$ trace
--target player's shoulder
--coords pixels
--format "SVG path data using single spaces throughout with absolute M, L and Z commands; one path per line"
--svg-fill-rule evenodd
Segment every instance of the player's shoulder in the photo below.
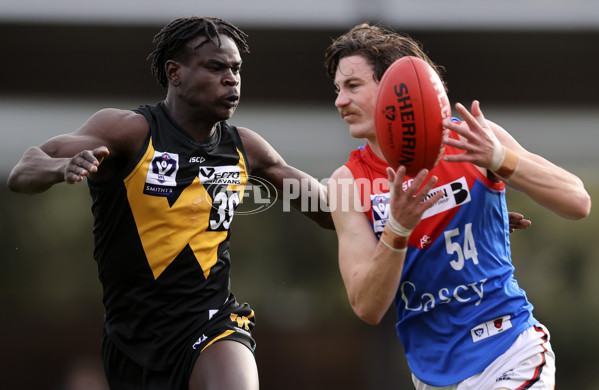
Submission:
M 78 133 L 85 136 L 91 136 L 101 141 L 101 144 L 108 147 L 113 157 L 120 153 L 129 156 L 136 154 L 148 133 L 150 126 L 146 118 L 142 115 L 133 111 L 113 108 L 105 108 L 98 111 L 92 115 L 83 127 L 79 129 Z
M 266 142 L 258 133 L 246 127 L 239 126 L 235 126 L 239 135 L 241 139 L 244 144 L 249 143 L 259 143 Z
M 138 130 L 145 131 L 149 128 L 149 124 L 146 118 L 142 115 L 133 111 L 114 108 L 104 108 L 94 113 L 88 120 L 87 125 L 97 128 L 113 129 L 122 129 L 126 128 L 130 131 Z
M 351 171 L 346 165 L 343 165 L 339 167 L 331 174 L 330 178 L 335 180 L 342 179 L 354 179 L 353 173 Z

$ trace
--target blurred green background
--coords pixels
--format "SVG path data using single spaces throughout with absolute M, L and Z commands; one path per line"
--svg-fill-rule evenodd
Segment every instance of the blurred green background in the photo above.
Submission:
M 297 212 L 283 213 L 279 202 L 265 213 L 236 217 L 232 235 L 232 287 L 238 298 L 251 303 L 257 315 L 255 335 L 258 345 L 256 352 L 263 389 L 391 389 L 410 389 L 409 373 L 393 328 L 395 314 L 390 311 L 381 325 L 374 327 L 361 323 L 349 308 L 336 262 L 336 240 L 334 232 L 323 230 Z M 69 187 L 64 183 L 39 196 L 14 195 L 2 187 L 0 194 L 3 227 L 0 242 L 3 251 L 1 284 L 0 360 L 6 389 L 58 389 L 72 365 L 83 359 L 97 359 L 102 320 L 101 291 L 92 257 L 91 216 L 87 188 L 83 185 Z M 595 389 L 598 342 L 592 337 L 599 324 L 599 252 L 596 244 L 599 221 L 596 212 L 583 221 L 566 221 L 537 206 L 519 193 L 510 191 L 509 209 L 524 212 L 533 222 L 532 228 L 512 234 L 516 277 L 535 306 L 535 316 L 549 327 L 557 357 L 558 389 Z M 596 186 L 589 189 L 596 200 L 599 193 Z

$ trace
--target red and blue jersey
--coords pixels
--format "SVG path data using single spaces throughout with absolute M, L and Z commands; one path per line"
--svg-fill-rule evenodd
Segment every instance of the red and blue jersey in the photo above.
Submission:
M 436 386 L 447 386 L 461 381 L 481 371 L 510 347 L 520 333 L 537 322 L 532 315 L 532 306 L 514 278 L 509 239 L 509 225 L 504 183 L 490 180 L 475 166 L 469 163 L 449 163 L 442 160 L 430 172 L 439 179 L 430 194 L 443 191 L 443 197 L 424 214 L 420 223 L 411 234 L 401 279 L 395 300 L 398 317 L 396 328 L 411 370 L 423 382 Z M 385 164 L 367 145 L 353 151 L 346 165 L 357 180 L 361 178 L 372 181 L 387 177 Z M 362 200 L 369 205 L 366 213 L 376 235 L 380 235 L 388 217 L 389 188 L 383 189 L 372 186 L 370 193 L 362 192 Z M 444 154 L 457 154 L 463 151 L 446 146 Z M 405 177 L 404 188 L 409 185 L 413 178 Z

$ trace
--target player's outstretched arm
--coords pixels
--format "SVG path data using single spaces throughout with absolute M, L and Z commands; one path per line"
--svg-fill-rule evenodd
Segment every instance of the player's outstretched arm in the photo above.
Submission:
M 444 143 L 465 150 L 462 154 L 444 156 L 445 161 L 456 162 L 466 161 L 493 172 L 510 186 L 525 193 L 538 203 L 565 218 L 572 219 L 579 219 L 585 217 L 590 213 L 591 199 L 584 187 L 583 183 L 578 177 L 562 168 L 557 166 L 544 158 L 525 149 L 506 131 L 498 125 L 485 119 L 479 105 L 478 101 L 474 101 L 471 108 L 472 114 L 461 104 L 456 104 L 456 108 L 465 120 L 459 124 L 444 120 L 444 126 L 460 135 L 460 141 L 444 136 Z
M 53 157 L 47 154 L 44 150 L 44 145 L 37 147 L 30 147 L 23 155 L 21 159 L 11 172 L 8 179 L 8 186 L 11 191 L 31 194 L 45 191 L 57 183 L 64 182 L 71 184 L 82 181 L 84 176 L 88 176 L 93 173 L 97 172 L 98 167 L 103 160 L 109 153 L 107 147 L 100 147 L 93 150 L 85 150 L 78 153 L 72 158 L 66 157 Z M 52 141 L 55 142 L 69 142 L 63 139 L 70 139 L 70 137 L 66 136 Z
M 11 191 L 22 193 L 37 193 L 45 191 L 57 183 L 66 182 L 70 184 L 82 181 L 84 177 L 94 176 L 107 179 L 118 167 L 110 161 L 107 168 L 107 160 L 113 161 L 118 157 L 120 161 L 125 161 L 137 152 L 150 127 L 144 117 L 129 110 L 105 109 L 99 111 L 90 117 L 82 127 L 75 132 L 54 137 L 40 145 L 28 148 L 15 166 L 8 177 L 8 186 Z M 99 169 L 101 163 L 103 168 Z
M 249 160 L 252 174 L 270 182 L 280 192 L 293 191 L 293 194 L 287 194 L 292 206 L 317 223 L 323 228 L 334 229 L 333 222 L 327 204 L 326 187 L 310 175 L 292 166 L 288 165 L 278 152 L 265 140 L 255 132 L 247 128 L 239 127 L 239 133 Z M 305 207 L 307 202 L 302 203 L 302 199 L 308 199 L 309 207 Z

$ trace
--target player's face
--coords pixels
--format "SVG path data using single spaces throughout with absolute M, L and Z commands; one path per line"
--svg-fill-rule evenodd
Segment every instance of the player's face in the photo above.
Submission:
M 338 93 L 335 101 L 335 105 L 338 109 L 341 116 L 349 125 L 350 135 L 355 138 L 365 138 L 370 140 L 374 140 L 376 136 L 374 124 L 374 114 L 378 89 L 378 84 L 375 80 L 375 76 L 374 71 L 363 56 L 357 55 L 342 58 L 339 62 L 336 73 L 334 82 Z
M 221 43 L 219 47 L 217 42 L 206 42 L 206 37 L 201 36 L 188 43 L 191 54 L 187 63 L 180 66 L 177 73 L 181 83 L 175 91 L 178 99 L 182 99 L 194 112 L 205 120 L 211 120 L 218 121 L 228 119 L 233 115 L 239 101 L 241 77 L 240 72 L 242 62 L 239 51 L 233 40 L 224 35 L 220 35 Z

